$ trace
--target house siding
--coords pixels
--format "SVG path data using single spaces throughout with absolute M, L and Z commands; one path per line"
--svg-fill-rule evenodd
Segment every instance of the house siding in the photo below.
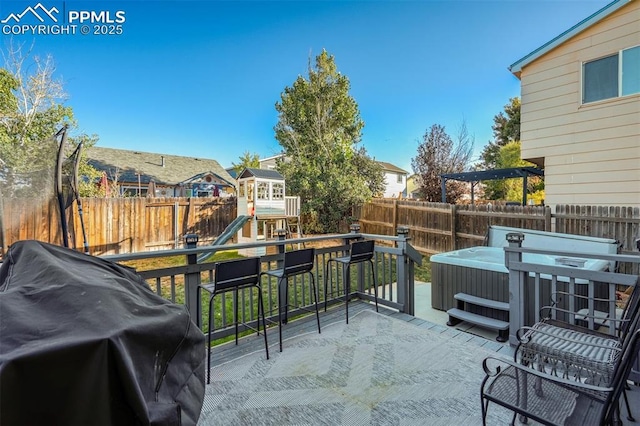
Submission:
M 396 198 L 400 195 L 405 195 L 406 185 L 406 174 L 402 174 L 402 182 L 398 183 L 397 181 L 399 173 L 393 172 L 385 171 L 384 176 L 385 185 L 384 198 Z
M 521 73 L 521 124 L 522 158 L 544 163 L 546 203 L 550 205 L 569 204 L 640 206 L 640 93 L 583 105 L 581 101 L 582 63 L 613 54 L 623 49 L 640 45 L 640 2 L 636 1 L 628 4 L 524 67 Z

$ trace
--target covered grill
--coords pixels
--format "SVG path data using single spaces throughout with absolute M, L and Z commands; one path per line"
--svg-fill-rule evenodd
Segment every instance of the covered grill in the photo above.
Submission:
M 184 306 L 177 305 L 156 295 L 133 270 L 111 262 L 64 248 L 36 241 L 21 241 L 12 245 L 0 268 L 0 424 L 62 424 L 66 425 L 93 424 L 195 424 L 199 417 L 204 395 L 205 340 Z

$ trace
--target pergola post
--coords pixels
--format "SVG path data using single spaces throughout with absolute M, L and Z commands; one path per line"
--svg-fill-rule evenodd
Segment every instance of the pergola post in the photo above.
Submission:
M 441 192 L 442 200 L 440 200 L 444 203 L 446 203 L 446 178 L 442 177 L 441 178 Z

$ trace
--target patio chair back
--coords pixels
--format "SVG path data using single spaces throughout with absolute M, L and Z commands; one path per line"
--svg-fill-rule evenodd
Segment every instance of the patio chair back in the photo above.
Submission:
M 351 246 L 350 259 L 349 263 L 353 264 L 365 261 L 368 261 L 372 259 L 374 254 L 374 240 L 366 240 L 362 241 L 357 241 L 352 243 Z
M 260 267 L 260 258 L 256 257 L 240 259 L 222 262 L 218 263 L 215 268 L 215 292 L 219 293 L 227 291 L 231 289 L 257 285 L 259 281 Z
M 315 256 L 315 248 L 307 248 L 309 249 L 304 249 L 286 252 L 284 256 L 284 275 L 288 277 L 304 273 L 311 272 L 314 266 Z

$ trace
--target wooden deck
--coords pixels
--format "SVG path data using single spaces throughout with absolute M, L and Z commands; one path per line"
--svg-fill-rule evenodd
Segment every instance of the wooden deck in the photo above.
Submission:
M 426 328 L 432 331 L 442 333 L 454 339 L 469 343 L 470 350 L 473 350 L 479 346 L 510 358 L 513 356 L 514 349 L 507 344 L 501 343 L 454 327 L 450 327 L 385 308 L 379 307 L 379 313 L 409 322 L 422 328 Z M 212 365 L 229 362 L 242 356 L 257 351 L 264 351 L 264 341 L 262 335 L 252 334 L 239 339 L 238 345 L 233 341 L 214 346 L 212 350 Z M 286 350 L 286 339 L 300 334 L 317 331 L 315 315 L 308 315 L 289 322 L 283 329 L 284 350 Z M 321 327 L 339 321 L 345 321 L 345 312 L 343 303 L 328 307 L 326 314 L 321 306 L 320 313 Z M 628 393 L 634 417 L 640 421 L 640 387 L 633 385 Z M 361 311 L 376 309 L 373 305 L 365 302 L 356 300 L 349 303 L 350 317 Z M 269 351 L 278 351 L 278 333 L 277 326 L 271 326 L 268 332 Z M 634 425 L 626 418 L 626 410 L 622 408 L 623 424 Z

